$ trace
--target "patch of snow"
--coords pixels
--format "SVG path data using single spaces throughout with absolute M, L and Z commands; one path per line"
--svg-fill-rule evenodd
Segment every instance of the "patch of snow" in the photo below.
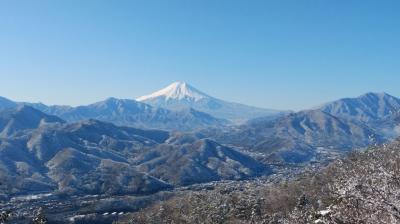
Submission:
M 78 219 L 82 219 L 85 218 L 85 215 L 75 215 L 77 216 L 70 217 L 69 220 L 70 222 L 74 222 Z
M 43 194 L 31 195 L 20 196 L 12 198 L 11 201 L 15 202 L 16 201 L 26 201 L 37 200 L 43 198 L 49 197 L 53 195 L 50 193 L 47 194 Z
M 329 214 L 330 213 L 332 212 L 328 209 L 329 210 L 325 210 L 319 211 L 319 213 L 320 215 L 325 216 Z

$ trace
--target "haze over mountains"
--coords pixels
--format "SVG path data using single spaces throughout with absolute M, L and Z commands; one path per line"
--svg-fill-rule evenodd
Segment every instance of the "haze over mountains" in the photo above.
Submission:
M 151 95 L 132 100 L 124 100 L 112 98 L 85 106 L 72 107 L 66 106 L 48 106 L 43 104 L 14 102 L 0 97 L 0 182 L 14 184 L 5 184 L 0 187 L 2 195 L 6 197 L 22 194 L 50 192 L 73 194 L 108 194 L 113 195 L 136 194 L 147 194 L 180 186 L 213 181 L 246 179 L 273 173 L 272 164 L 286 165 L 307 163 L 319 159 L 325 154 L 333 153 L 344 154 L 352 150 L 388 141 L 398 135 L 400 100 L 387 94 L 377 93 L 369 93 L 356 98 L 342 99 L 326 104 L 321 108 L 290 113 L 257 108 L 223 101 L 209 96 L 184 83 L 175 83 L 166 88 Z M 236 125 L 237 120 L 247 121 Z

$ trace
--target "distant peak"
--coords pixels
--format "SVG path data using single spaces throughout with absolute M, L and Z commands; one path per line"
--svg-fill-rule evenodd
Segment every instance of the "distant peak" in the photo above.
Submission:
M 385 95 L 387 94 L 384 92 L 368 92 L 360 96 L 376 95 L 382 95 L 380 96 Z
M 169 85 L 181 86 L 185 86 L 188 84 L 186 82 L 180 81 L 175 81 L 177 82 L 173 82 L 173 83 Z
M 103 101 L 106 102 L 113 102 L 118 101 L 120 100 L 114 97 L 108 97 L 108 98 Z
M 167 100 L 173 99 L 178 100 L 186 99 L 196 101 L 206 98 L 210 97 L 206 94 L 198 90 L 185 82 L 179 81 L 177 81 L 160 90 L 148 95 L 137 98 L 137 101 L 144 101 L 156 98 L 164 98 Z
M 41 111 L 37 110 L 30 106 L 22 104 L 23 105 L 18 105 L 15 110 L 20 113 L 28 112 L 33 113 L 31 112 L 38 113 L 42 113 Z
M 121 99 L 113 97 L 109 97 L 103 101 L 98 102 L 93 104 L 91 104 L 91 106 L 102 107 L 118 107 L 122 106 L 124 107 L 128 106 L 132 106 L 139 107 L 137 106 L 145 107 L 149 107 L 151 106 L 135 101 L 137 100 L 129 99 Z
M 393 98 L 393 96 L 385 92 L 368 92 L 368 93 L 361 95 L 360 98 L 367 97 L 376 97 L 381 98 L 388 97 Z
M 110 97 L 108 98 L 103 101 L 98 102 L 98 104 L 108 104 L 106 103 L 113 104 L 130 103 L 138 103 L 135 100 L 131 99 L 124 99 L 112 97 Z
M 12 108 L 16 106 L 18 104 L 4 97 L 1 97 L 0 95 L 0 108 Z

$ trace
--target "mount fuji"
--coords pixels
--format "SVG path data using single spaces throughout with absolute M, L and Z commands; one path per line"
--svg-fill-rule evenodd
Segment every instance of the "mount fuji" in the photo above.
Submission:
M 275 110 L 259 108 L 231 102 L 224 101 L 213 97 L 205 93 L 184 82 L 174 82 L 168 86 L 151 94 L 140 97 L 135 100 L 157 107 L 165 108 L 171 110 L 179 110 L 191 108 L 211 115 L 215 117 L 229 120 L 234 122 L 239 123 L 258 117 L 267 117 L 269 116 L 274 117 L 286 112 Z

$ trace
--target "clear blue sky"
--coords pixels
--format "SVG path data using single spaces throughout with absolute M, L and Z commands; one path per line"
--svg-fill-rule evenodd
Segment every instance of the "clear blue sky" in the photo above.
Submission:
M 302 109 L 345 96 L 356 96 L 368 91 L 387 92 L 400 97 L 400 0 L 259 0 L 145 0 L 141 1 L 59 0 L 38 1 L 2 0 L 0 4 L 0 95 L 19 101 L 39 101 L 51 104 L 87 104 L 112 96 L 122 98 L 132 98 L 149 93 L 177 80 L 185 81 L 211 95 L 224 99 L 264 107 L 282 109 Z

